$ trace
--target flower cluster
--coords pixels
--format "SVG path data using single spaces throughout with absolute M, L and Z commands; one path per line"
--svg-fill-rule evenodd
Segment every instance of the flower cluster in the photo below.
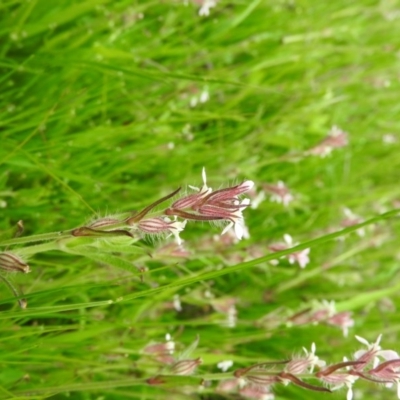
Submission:
M 246 198 L 241 201 L 240 196 L 252 189 L 254 185 L 253 181 L 247 180 L 238 185 L 213 191 L 211 187 L 207 187 L 205 169 L 203 169 L 203 185 L 201 188 L 193 187 L 190 188 L 196 192 L 183 197 L 175 202 L 164 213 L 169 216 L 181 217 L 187 220 L 204 221 L 228 221 L 228 225 L 223 229 L 222 234 L 226 233 L 232 226 L 239 241 L 245 235 L 246 229 L 242 213 L 244 209 L 250 205 L 250 200 Z
M 342 331 L 344 336 L 347 337 L 350 328 L 354 326 L 354 321 L 351 316 L 351 313 L 347 311 L 338 312 L 334 301 L 328 301 L 324 300 L 321 302 L 315 302 L 312 307 L 299 312 L 290 317 L 287 323 L 289 325 L 297 325 L 325 323 L 329 325 L 339 327 Z
M 356 339 L 367 347 L 355 352 L 352 360 L 347 360 L 334 364 L 328 365 L 316 355 L 316 347 L 314 342 L 311 346 L 311 352 L 304 348 L 304 354 L 285 361 L 271 362 L 256 364 L 246 368 L 239 369 L 234 372 L 235 379 L 229 379 L 220 383 L 217 389 L 221 392 L 228 392 L 237 391 L 241 394 L 248 393 L 247 397 L 253 399 L 274 399 L 271 386 L 278 384 L 287 385 L 291 383 L 304 389 L 323 392 L 331 392 L 343 388 L 347 389 L 347 400 L 353 400 L 353 385 L 358 379 L 362 379 L 390 387 L 396 384 L 398 397 L 400 398 L 400 356 L 394 350 L 382 350 L 379 344 L 381 339 L 381 334 L 376 341 L 371 344 L 363 338 L 356 336 Z M 323 385 L 316 385 L 306 382 L 311 377 L 319 381 Z
M 166 334 L 166 343 L 160 343 L 150 344 L 143 349 L 143 353 L 147 355 L 152 356 L 154 360 L 159 362 L 165 365 L 165 371 L 167 375 L 178 376 L 185 376 L 193 374 L 198 366 L 202 364 L 202 360 L 200 357 L 193 359 L 194 358 L 189 358 L 198 345 L 199 341 L 199 336 L 197 336 L 193 343 L 188 346 L 179 356 L 174 356 L 175 346 L 175 342 L 172 341 L 170 334 Z M 166 375 L 158 375 L 148 379 L 147 383 L 151 385 L 157 385 L 165 383 Z
M 174 201 L 171 206 L 161 212 L 155 213 L 154 209 L 159 205 L 175 196 L 180 192 L 180 188 L 156 201 L 138 212 L 122 220 L 112 217 L 101 218 L 92 222 L 88 225 L 75 229 L 71 232 L 73 236 L 91 236 L 122 235 L 134 237 L 138 235 L 149 235 L 158 236 L 162 235 L 173 236 L 179 246 L 182 242 L 180 234 L 184 229 L 188 220 L 199 221 L 221 221 L 227 223 L 221 234 L 233 228 L 236 238 L 240 240 L 247 235 L 247 228 L 244 223 L 243 210 L 251 204 L 248 198 L 241 199 L 241 196 L 252 189 L 254 182 L 247 180 L 235 186 L 214 190 L 207 186 L 205 168 L 202 169 L 203 184 L 201 188 L 188 186 L 193 192 Z

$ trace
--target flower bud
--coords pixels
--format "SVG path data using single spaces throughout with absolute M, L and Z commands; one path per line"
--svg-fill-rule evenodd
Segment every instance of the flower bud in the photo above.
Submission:
M 198 359 L 190 359 L 177 361 L 176 363 L 171 366 L 171 373 L 175 374 L 176 375 L 190 375 L 195 371 L 196 367 L 202 363 L 202 359 L 200 358 L 196 358 Z
M 0 253 L 0 269 L 11 272 L 16 272 L 29 273 L 30 269 L 29 265 L 24 262 L 20 257 L 13 253 L 9 252 L 2 252 L 4 253 Z

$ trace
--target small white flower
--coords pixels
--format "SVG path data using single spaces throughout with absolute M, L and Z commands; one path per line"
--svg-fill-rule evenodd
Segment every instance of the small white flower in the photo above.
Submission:
M 173 296 L 173 305 L 174 309 L 178 312 L 182 311 L 182 307 L 180 299 L 180 296 L 177 294 Z
M 217 364 L 217 367 L 223 371 L 224 372 L 225 372 L 233 365 L 233 361 L 231 360 L 224 360 L 226 361 L 222 361 Z
M 170 223 L 169 227 L 170 235 L 173 235 L 178 245 L 180 245 L 182 244 L 182 240 L 179 235 L 179 233 L 183 231 L 185 227 L 187 222 L 186 220 L 182 221 L 177 221 L 177 220 L 171 223 Z
M 388 144 L 393 144 L 397 142 L 397 139 L 395 135 L 393 134 L 386 134 L 382 136 L 382 139 L 383 143 Z
M 313 342 L 311 346 L 311 350 L 309 353 L 307 349 L 303 347 L 303 349 L 306 355 L 307 359 L 309 363 L 309 368 L 310 368 L 309 372 L 312 373 L 315 366 L 317 366 L 320 368 L 322 368 L 326 366 L 326 362 L 320 359 L 319 358 L 315 353 L 316 353 L 316 346 L 314 342 Z
M 199 194 L 204 195 L 204 196 L 212 192 L 212 188 L 208 187 L 207 184 L 207 180 L 205 167 L 203 167 L 202 172 L 203 186 L 200 188 L 198 188 L 194 186 L 189 185 L 190 188 L 194 190 L 199 192 Z
M 297 262 L 299 264 L 300 268 L 304 269 L 308 264 L 310 261 L 309 257 L 310 249 L 311 248 L 306 248 L 306 249 L 293 253 L 288 256 L 288 260 L 290 264 L 293 264 Z
M 311 248 L 306 248 L 306 249 L 295 252 L 288 255 L 288 260 L 290 264 L 298 263 L 301 269 L 305 268 L 310 261 L 309 257 L 310 249 Z M 297 245 L 297 243 L 293 243 L 293 239 L 292 238 L 289 234 L 285 234 L 284 239 L 289 248 Z
M 250 207 L 253 209 L 257 209 L 260 203 L 262 203 L 265 199 L 265 195 L 264 191 L 260 191 L 259 193 L 255 194 L 256 195 L 252 198 Z
M 286 186 L 283 181 L 278 181 L 277 185 L 276 186 L 272 186 L 272 185 L 267 186 L 267 190 L 272 193 L 270 197 L 270 201 L 272 202 L 276 202 L 284 205 L 285 207 L 289 205 L 289 203 L 293 200 L 293 196 L 290 192 L 288 188 Z
M 200 103 L 204 103 L 208 101 L 209 99 L 209 93 L 207 89 L 204 89 L 200 95 L 199 99 Z
M 168 353 L 169 354 L 173 354 L 175 349 L 175 343 L 172 339 L 171 335 L 168 332 L 165 336 L 166 341 L 165 346 L 165 348 Z
M 209 16 L 210 12 L 210 9 L 216 6 L 217 2 L 216 0 L 203 0 L 202 3 L 202 4 L 199 10 L 199 16 Z
M 242 212 L 246 207 L 250 205 L 250 201 L 247 197 L 239 203 L 240 206 L 237 211 L 233 212 L 232 220 L 228 224 L 222 231 L 221 235 L 225 234 L 227 231 L 233 227 L 236 236 L 238 240 L 249 237 L 248 230 L 244 222 L 244 218 L 243 217 Z

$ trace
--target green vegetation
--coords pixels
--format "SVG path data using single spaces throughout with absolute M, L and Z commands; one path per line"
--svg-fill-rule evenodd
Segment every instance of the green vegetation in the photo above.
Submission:
M 359 358 L 353 352 L 366 347 L 353 337 L 357 334 L 372 343 L 382 334 L 381 348 L 399 351 L 400 305 L 399 223 L 400 79 L 399 71 L 400 1 L 394 0 L 319 1 L 315 0 L 220 0 L 207 17 L 198 15 L 200 1 L 102 0 L 3 0 L 0 6 L 0 270 L 0 399 L 245 399 L 244 387 L 227 391 L 217 386 L 236 375 L 251 385 L 252 375 L 279 380 L 270 388 L 276 399 L 345 399 L 347 388 L 329 393 L 307 389 L 279 373 L 292 371 L 287 363 L 245 369 L 257 364 L 302 358 L 315 342 L 318 356 L 330 365 Z M 265 195 L 257 208 L 241 208 L 250 236 L 238 241 L 229 232 L 220 237 L 226 221 L 188 221 L 180 236 L 184 242 L 181 249 L 169 235 L 138 235 L 134 214 L 181 187 L 180 192 L 145 216 L 156 216 L 185 195 L 199 193 L 187 185 L 201 188 L 203 166 L 207 173 L 207 185 L 216 190 L 253 180 L 256 189 L 243 194 L 255 202 Z M 353 384 L 354 399 L 395 398 L 400 367 L 393 361 L 394 387 L 389 389 L 361 377 Z M 294 375 L 311 386 L 325 387 L 308 369 Z M 289 205 L 269 200 L 274 193 L 282 201 L 281 180 L 290 191 Z M 337 371 L 373 370 L 372 364 L 353 364 Z M 309 248 L 309 263 L 301 269 L 298 258 Z M 99 227 L 99 218 L 117 218 L 115 224 Z M 229 359 L 234 363 L 225 373 L 216 365 Z M 284 234 L 291 234 L 294 244 L 284 244 Z M 325 158 L 318 153 L 332 150 Z

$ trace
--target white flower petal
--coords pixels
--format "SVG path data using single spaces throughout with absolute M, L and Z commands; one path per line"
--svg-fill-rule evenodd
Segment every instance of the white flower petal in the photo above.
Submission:
M 287 234 L 283 234 L 285 235 L 283 236 L 285 241 L 288 246 L 292 246 L 293 242 L 293 240 L 291 236 L 292 235 Z
M 208 186 L 206 184 L 206 172 L 205 167 L 203 167 L 202 172 L 202 177 L 204 186 Z
M 353 393 L 351 384 L 348 385 L 348 390 L 346 398 L 346 400 L 352 400 L 353 396 Z
M 233 222 L 232 221 L 228 223 L 228 224 L 223 230 L 221 234 L 222 235 L 223 235 L 233 226 Z
M 395 351 L 391 350 L 380 350 L 377 355 L 383 358 L 388 361 L 391 360 L 398 359 L 400 358 L 399 354 Z
M 236 221 L 234 225 L 234 229 L 236 237 L 240 240 L 243 238 L 244 234 L 244 226 L 243 221 Z
M 355 338 L 361 343 L 369 347 L 370 346 L 369 342 L 365 339 L 359 336 L 355 335 Z

